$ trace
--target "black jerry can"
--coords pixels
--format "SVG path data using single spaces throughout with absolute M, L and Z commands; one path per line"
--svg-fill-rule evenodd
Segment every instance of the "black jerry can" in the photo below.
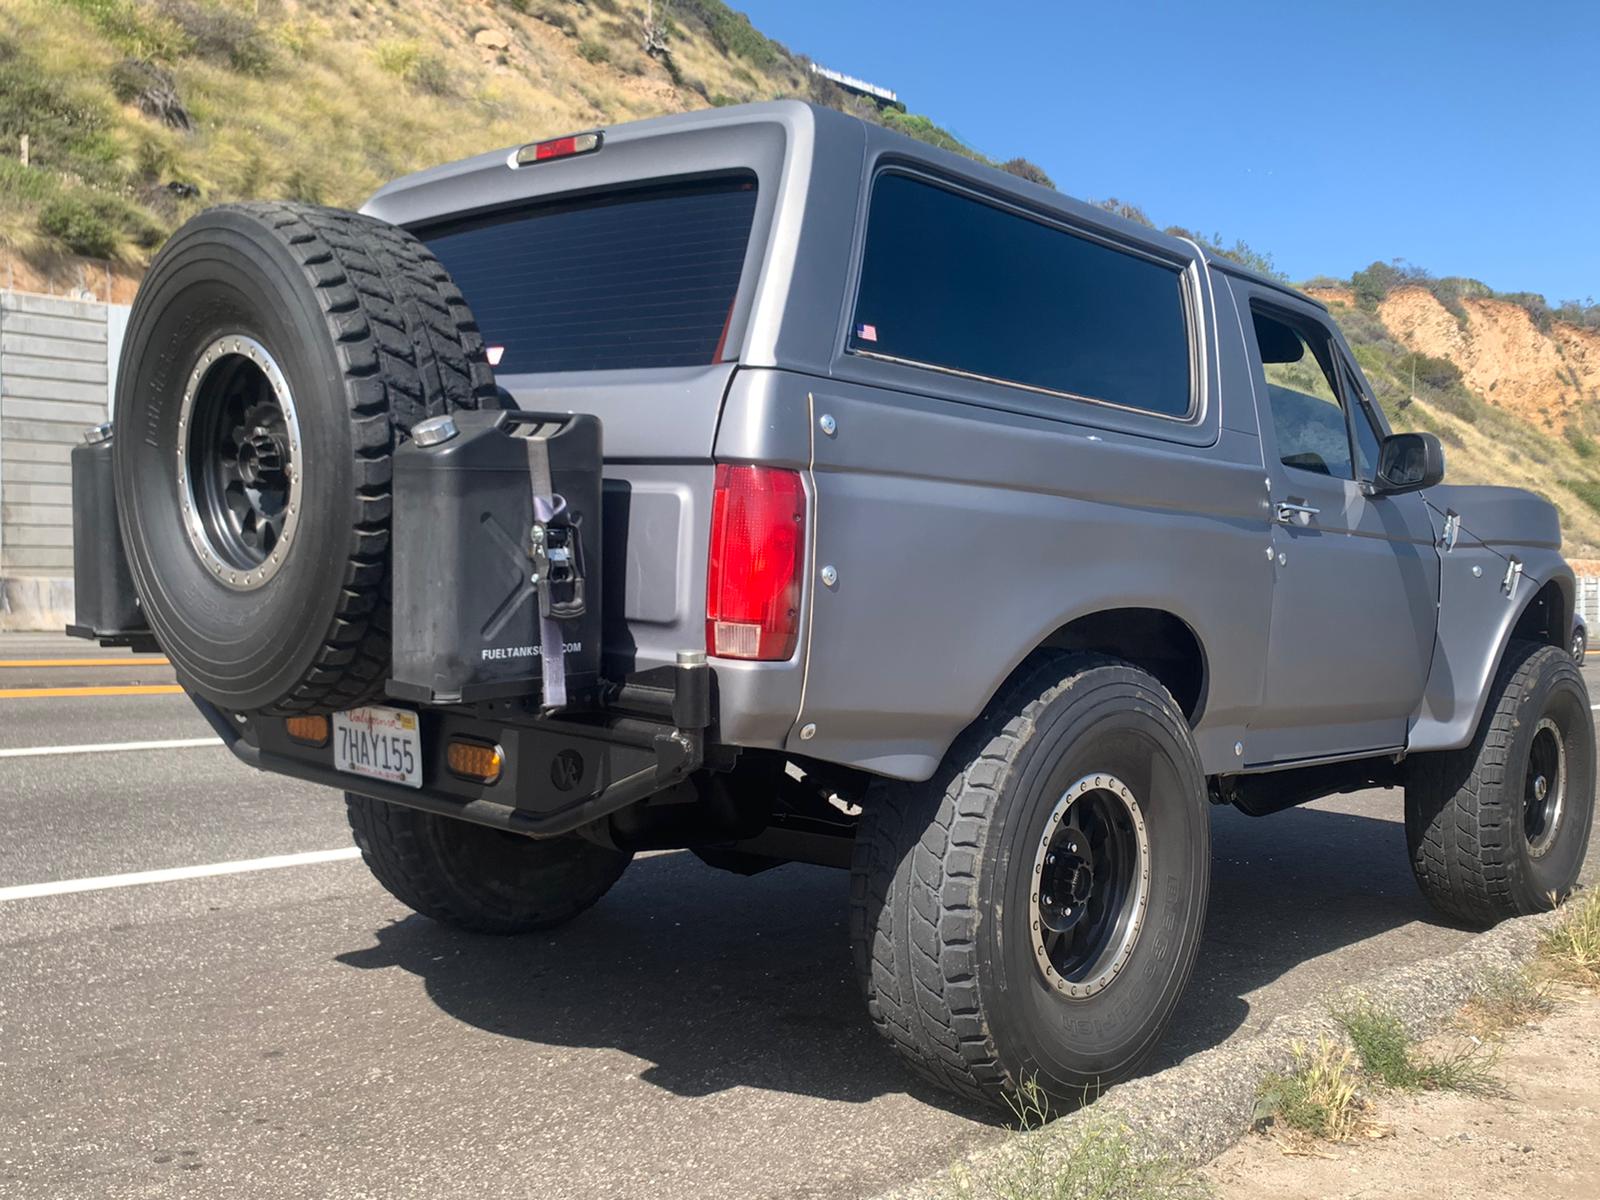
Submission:
M 112 426 L 101 424 L 88 432 L 83 443 L 74 447 L 70 454 L 72 508 L 75 623 L 66 631 L 74 636 L 114 641 L 150 632 L 132 581 L 119 530 L 112 466 Z
M 599 684 L 602 457 L 601 422 L 594 415 L 467 410 L 420 424 L 394 458 L 392 538 L 393 667 L 387 690 L 393 698 L 444 705 L 524 696 L 544 704 L 539 595 L 546 588 L 558 618 L 569 708 L 592 703 Z M 545 581 L 535 585 L 533 478 L 528 439 L 543 439 L 558 513 L 548 521 L 548 553 L 553 567 Z

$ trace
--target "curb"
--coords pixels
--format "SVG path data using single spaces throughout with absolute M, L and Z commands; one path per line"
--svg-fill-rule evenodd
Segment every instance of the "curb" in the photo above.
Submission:
M 1118 1085 L 1096 1103 L 1063 1116 L 1042 1129 L 979 1148 L 954 1165 L 980 1175 L 1023 1149 L 1044 1150 L 1050 1157 L 1067 1156 L 1093 1124 L 1127 1126 L 1140 1147 L 1193 1167 L 1209 1162 L 1246 1134 L 1253 1120 L 1258 1089 L 1264 1078 L 1292 1067 L 1294 1043 L 1313 1041 L 1320 1033 L 1345 1039 L 1328 1010 L 1334 994 L 1287 1013 L 1253 1036 L 1203 1051 L 1166 1070 Z M 1560 919 L 1556 911 L 1508 920 L 1449 953 L 1379 973 L 1342 993 L 1382 998 L 1383 1006 L 1400 1017 L 1413 1037 L 1425 1036 L 1440 1029 L 1470 997 L 1476 983 L 1487 973 L 1521 965 L 1535 957 L 1541 936 Z M 936 1200 L 952 1193 L 949 1169 L 880 1196 L 878 1200 Z

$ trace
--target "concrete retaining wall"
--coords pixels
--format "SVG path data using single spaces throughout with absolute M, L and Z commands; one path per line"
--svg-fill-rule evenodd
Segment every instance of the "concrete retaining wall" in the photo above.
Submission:
M 59 628 L 72 616 L 72 546 L 69 455 L 85 428 L 109 419 L 111 381 L 127 307 L 11 291 L 0 292 L 0 629 Z

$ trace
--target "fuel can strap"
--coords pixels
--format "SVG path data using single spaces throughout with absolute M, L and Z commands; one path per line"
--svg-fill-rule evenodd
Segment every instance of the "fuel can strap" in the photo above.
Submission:
M 530 534 L 530 559 L 532 563 L 532 581 L 539 594 L 538 625 L 542 680 L 541 705 L 546 708 L 562 708 L 567 702 L 564 638 L 560 622 L 551 614 L 548 545 L 548 525 L 566 505 L 554 494 L 549 457 L 548 440 L 542 431 L 536 431 L 525 439 L 529 466 L 534 522 Z

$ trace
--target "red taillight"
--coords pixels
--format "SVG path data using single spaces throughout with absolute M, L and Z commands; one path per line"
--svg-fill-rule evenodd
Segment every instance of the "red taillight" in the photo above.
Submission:
M 712 512 L 707 598 L 707 652 L 718 657 L 782 661 L 793 654 L 799 633 L 800 570 L 804 559 L 805 495 L 799 472 L 758 466 L 718 464 Z

